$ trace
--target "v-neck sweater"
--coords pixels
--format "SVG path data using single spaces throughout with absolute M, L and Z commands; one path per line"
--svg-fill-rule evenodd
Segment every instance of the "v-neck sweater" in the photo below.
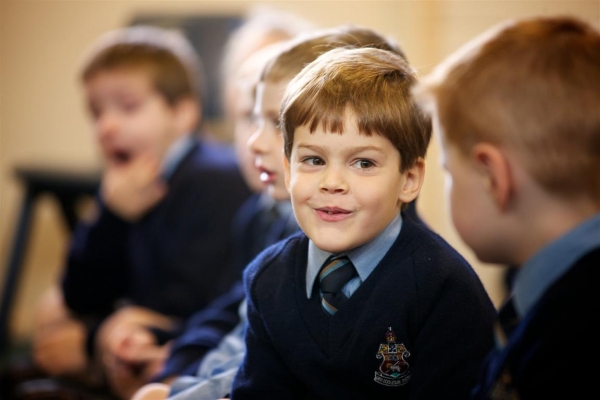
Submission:
M 247 298 L 249 323 L 246 330 L 247 354 L 234 382 L 232 396 L 233 400 L 251 398 L 286 398 L 367 399 L 391 395 L 398 399 L 466 399 L 477 377 L 480 364 L 493 346 L 493 324 L 495 309 L 475 271 L 444 239 L 427 228 L 406 219 L 398 238 L 369 277 L 335 315 L 328 317 L 322 312 L 316 286 L 310 300 L 306 296 L 305 279 L 308 239 L 302 232 L 265 250 L 246 269 L 244 278 Z M 392 368 L 389 360 L 395 358 L 397 362 Z

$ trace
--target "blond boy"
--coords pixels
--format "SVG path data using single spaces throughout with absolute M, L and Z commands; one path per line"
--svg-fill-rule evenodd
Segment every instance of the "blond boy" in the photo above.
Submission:
M 569 17 L 543 17 L 503 22 L 482 34 L 458 51 L 426 78 L 418 91 L 424 103 L 430 106 L 439 127 L 444 164 L 451 178 L 450 195 L 453 221 L 460 235 L 482 261 L 519 266 L 510 298 L 501 309 L 497 329 L 498 347 L 490 356 L 472 398 L 477 399 L 534 399 L 587 398 L 596 391 L 597 369 L 588 365 L 599 356 L 595 325 L 600 314 L 596 287 L 600 277 L 600 66 L 600 32 L 585 22 Z

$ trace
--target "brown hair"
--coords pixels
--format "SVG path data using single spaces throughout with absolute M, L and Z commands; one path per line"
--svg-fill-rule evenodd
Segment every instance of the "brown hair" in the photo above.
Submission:
M 202 96 L 202 71 L 200 61 L 194 49 L 185 37 L 178 32 L 150 26 L 136 26 L 116 30 L 107 33 L 98 39 L 89 49 L 81 69 L 81 79 L 86 83 L 99 72 L 119 68 L 138 68 L 149 72 L 155 88 L 166 100 L 171 106 L 184 98 L 192 98 L 200 103 Z
M 585 22 L 569 17 L 540 17 L 502 23 L 482 34 L 459 50 L 427 77 L 415 91 L 424 104 L 434 109 L 448 141 L 458 146 L 464 154 L 468 154 L 475 143 L 485 141 L 513 149 L 521 158 L 530 174 L 548 190 L 565 195 L 576 191 L 600 194 L 600 32 Z
M 340 134 L 344 133 L 343 121 L 345 114 L 349 111 L 355 114 L 360 132 L 367 135 L 378 134 L 389 139 L 400 153 L 401 162 L 400 170 L 404 171 L 414 165 L 419 157 L 424 157 L 431 137 L 431 124 L 429 119 L 413 100 L 411 93 L 412 86 L 417 82 L 416 73 L 403 57 L 393 52 L 369 47 L 365 48 L 341 48 L 328 51 L 311 63 L 289 83 L 282 102 L 281 123 L 284 139 L 286 157 L 290 158 L 295 128 L 307 125 L 312 134 L 320 124 L 325 130 Z

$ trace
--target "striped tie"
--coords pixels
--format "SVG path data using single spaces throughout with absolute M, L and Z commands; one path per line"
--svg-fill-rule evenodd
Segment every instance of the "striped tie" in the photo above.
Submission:
M 500 308 L 494 329 L 497 344 L 504 348 L 510 336 L 519 322 L 519 318 L 514 305 L 514 299 L 511 295 Z
M 349 281 L 357 275 L 356 270 L 347 256 L 337 258 L 331 258 L 326 261 L 319 274 L 319 278 L 321 294 L 321 306 L 328 315 L 334 315 L 342 304 L 347 300 L 347 297 L 341 290 Z

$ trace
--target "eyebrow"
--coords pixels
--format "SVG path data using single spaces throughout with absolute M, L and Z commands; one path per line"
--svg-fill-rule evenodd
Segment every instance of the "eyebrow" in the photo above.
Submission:
M 347 154 L 354 154 L 359 153 L 365 151 L 375 151 L 380 153 L 384 153 L 380 147 L 374 146 L 362 146 L 358 147 L 354 147 L 348 150 Z M 297 147 L 298 150 L 304 148 L 318 152 L 324 152 L 328 149 L 322 146 L 311 144 L 307 144 L 299 143 Z

